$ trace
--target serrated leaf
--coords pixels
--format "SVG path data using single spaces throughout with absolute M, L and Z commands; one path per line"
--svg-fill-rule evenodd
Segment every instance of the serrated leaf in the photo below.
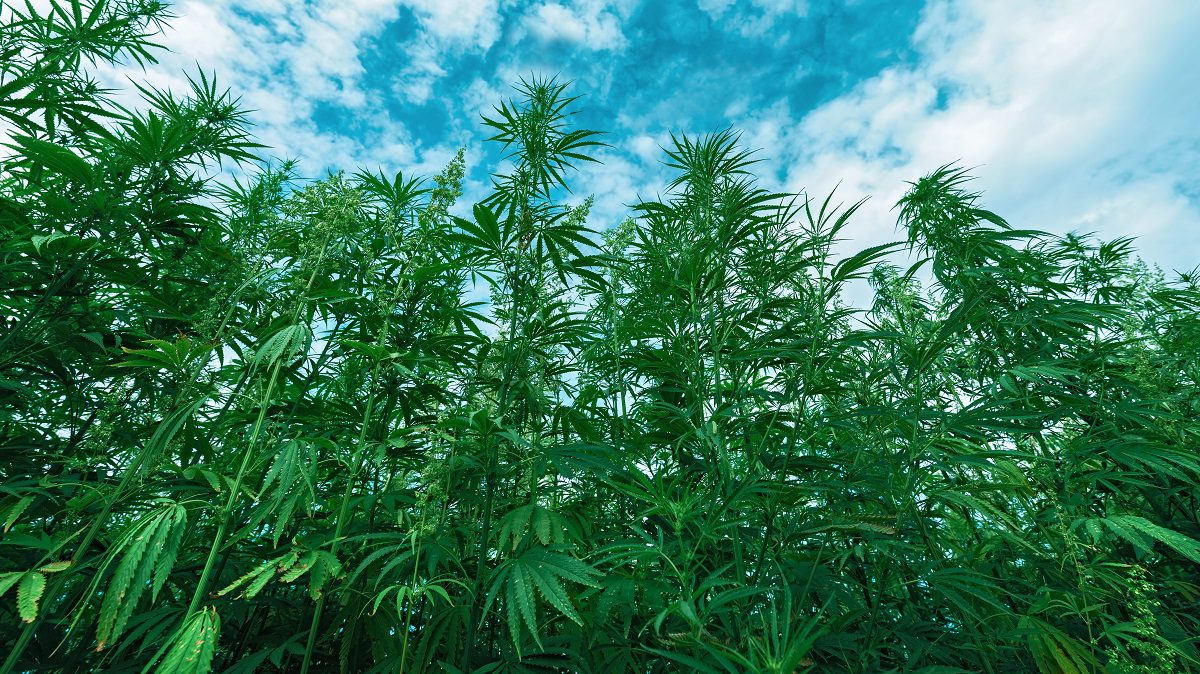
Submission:
M 280 360 L 290 361 L 301 355 L 312 341 L 312 332 L 309 326 L 305 324 L 298 324 L 284 327 L 268 338 L 256 350 L 251 362 L 261 365 L 270 365 Z
M 5 515 L 3 532 L 7 533 L 13 527 L 20 516 L 34 501 L 34 497 L 30 496 L 26 496 L 21 498 L 8 509 Z
M 245 584 L 250 582 L 259 576 L 265 574 L 268 578 L 274 575 L 275 565 L 275 560 L 267 560 L 262 562 L 252 569 L 236 579 L 224 588 L 215 593 L 214 597 L 222 597 Z
M 71 560 L 64 560 L 47 564 L 39 568 L 38 571 L 42 573 L 55 573 L 63 571 L 71 567 L 73 563 Z
M 19 582 L 23 576 L 25 572 L 16 571 L 14 572 L 7 572 L 0 575 L 0 597 L 2 597 L 5 593 Z
M 524 623 L 534 635 L 535 641 L 541 642 L 537 631 L 536 612 L 537 602 L 535 591 L 561 614 L 577 624 L 583 625 L 583 620 L 572 603 L 571 598 L 560 580 L 564 579 L 599 588 L 593 577 L 599 573 L 588 565 L 565 554 L 543 548 L 532 548 L 521 555 L 507 561 L 495 570 L 485 603 L 484 610 L 489 608 L 502 589 L 509 613 L 507 619 L 511 626 L 518 626 L 510 633 L 515 645 L 519 648 L 520 629 L 519 624 Z
M 316 600 L 321 596 L 325 583 L 330 579 L 337 576 L 341 571 L 341 564 L 333 553 L 321 550 L 316 552 L 316 558 L 309 572 L 309 596 Z
M 244 590 L 238 598 L 247 599 L 252 599 L 261 591 L 274 576 L 274 569 L 257 574 Z
M 310 569 L 315 561 L 317 556 L 316 551 L 308 551 L 286 570 L 280 577 L 281 582 L 289 583 L 293 582 Z
M 1157 525 L 1140 516 L 1128 515 L 1116 515 L 1103 519 L 1104 523 L 1115 533 L 1137 547 L 1148 552 L 1149 547 L 1143 537 L 1155 540 L 1162 543 L 1193 562 L 1200 564 L 1200 542 L 1175 531 Z
M 45 590 L 46 582 L 45 576 L 36 571 L 29 571 L 22 576 L 18 588 L 17 606 L 20 617 L 25 623 L 32 623 L 37 617 L 39 602 Z
M 188 618 L 181 630 L 177 633 L 162 662 L 156 670 L 156 674 L 206 674 L 210 671 L 216 651 L 220 629 L 220 619 L 215 608 L 205 608 Z
M 151 602 L 157 601 L 159 593 L 166 582 L 174 566 L 183 539 L 186 534 L 187 520 L 187 510 L 181 506 L 176 506 L 170 516 L 169 528 L 155 564 L 153 575 L 153 584 L 151 590 Z
M 68 149 L 50 142 L 26 136 L 20 136 L 15 139 L 28 158 L 73 180 L 84 183 L 90 183 L 92 179 L 92 173 L 90 165 L 83 159 Z
M 177 550 L 186 528 L 186 510 L 178 504 L 167 503 L 135 522 L 117 542 L 109 553 L 106 565 L 120 556 L 120 560 L 104 593 L 97 628 L 97 650 L 101 650 L 118 637 L 147 589 L 152 588 L 152 600 L 156 598 L 173 566 Z

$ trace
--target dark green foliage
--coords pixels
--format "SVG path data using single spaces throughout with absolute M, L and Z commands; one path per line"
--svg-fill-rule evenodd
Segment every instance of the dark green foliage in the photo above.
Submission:
M 453 208 L 464 187 L 463 154 L 430 181 L 370 169 L 301 184 L 290 166 L 261 163 L 237 100 L 201 72 L 184 99 L 146 88 L 136 113 L 113 105 L 85 73 L 92 63 L 152 61 L 154 32 L 167 16 L 157 2 L 60 2 L 48 17 L 21 6 L 0 8 L 0 120 L 10 129 L 0 176 L 0 598 L 1 671 L 691 672 L 1132 673 L 1200 671 L 1200 455 L 1200 286 L 1194 273 L 1168 280 L 1135 259 L 1131 243 L 1017 230 L 982 205 L 961 168 L 946 166 L 915 182 L 897 209 L 916 266 L 898 269 L 903 243 L 833 254 L 857 208 L 761 190 L 735 133 L 673 137 L 664 162 L 676 173 L 663 199 L 635 204 L 635 217 L 601 233 L 587 224 L 593 200 L 566 201 L 572 171 L 600 144 L 597 133 L 570 125 L 575 100 L 559 81 L 529 80 L 485 121 L 513 167 L 473 209 Z M 841 299 L 849 283 L 870 282 L 875 301 L 860 311 Z M 241 163 L 249 177 L 216 181 L 221 167 Z

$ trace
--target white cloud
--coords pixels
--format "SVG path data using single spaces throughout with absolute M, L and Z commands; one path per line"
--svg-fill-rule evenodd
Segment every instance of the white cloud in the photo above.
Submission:
M 568 180 L 580 197 L 592 193 L 596 198 L 589 224 L 594 229 L 603 230 L 617 225 L 632 214 L 630 207 L 640 200 L 656 197 L 670 178 L 669 173 L 661 163 L 661 152 L 656 149 L 652 159 L 648 160 L 636 153 L 626 153 L 623 148 L 602 148 L 593 153 L 600 163 L 580 163 L 578 175 L 571 176 Z
M 353 167 L 383 165 L 388 172 L 415 164 L 424 168 L 447 158 L 447 147 L 422 148 L 406 127 L 390 116 L 373 94 L 362 59 L 363 50 L 402 14 L 402 4 L 396 0 L 311 0 L 305 3 L 266 0 L 247 5 L 231 0 L 187 0 L 172 8 L 175 17 L 156 40 L 171 50 L 160 55 L 161 63 L 144 71 L 128 66 L 100 72 L 105 82 L 128 93 L 127 78 L 183 93 L 187 88 L 184 72 L 195 72 L 197 64 L 208 73 L 215 72 L 219 85 L 230 88 L 251 111 L 256 139 L 269 146 L 275 155 L 302 158 L 302 171 L 316 178 L 326 166 Z M 451 22 L 446 4 L 414 0 L 412 6 L 428 40 L 495 41 L 494 29 L 470 18 L 485 15 L 486 2 L 464 2 Z M 355 129 L 321 127 L 313 118 L 320 105 L 352 112 Z M 426 81 L 415 83 L 429 89 L 442 72 L 437 69 L 437 49 L 414 62 L 425 73 Z
M 669 140 L 667 134 L 663 133 L 656 137 L 646 134 L 640 134 L 633 137 L 625 144 L 642 162 L 649 164 L 655 162 L 660 161 L 663 155 L 662 147 L 666 146 Z
M 1200 61 L 1200 4 L 1151 0 L 1141 3 L 1084 0 L 991 2 L 935 0 L 926 8 L 913 38 L 916 65 L 894 65 L 801 118 L 784 103 L 756 109 L 737 99 L 713 102 L 743 120 L 746 145 L 763 148 L 767 184 L 773 167 L 785 186 L 822 196 L 837 183 L 845 200 L 874 195 L 848 232 L 859 245 L 895 238 L 893 205 L 909 181 L 951 160 L 973 167 L 986 205 L 1021 227 L 1096 230 L 1104 237 L 1137 234 L 1146 257 L 1180 269 L 1200 263 L 1200 133 L 1193 119 L 1200 105 Z M 458 53 L 484 54 L 523 37 L 617 51 L 627 43 L 621 27 L 632 15 L 638 0 L 540 0 L 507 22 L 511 35 L 501 34 L 512 0 L 266 0 L 249 5 L 230 0 L 182 0 L 161 41 L 174 51 L 146 72 L 129 68 L 100 73 L 105 84 L 128 90 L 124 77 L 182 91 L 197 62 L 255 110 L 256 135 L 283 156 L 304 156 L 310 176 L 329 165 L 383 164 L 387 170 L 413 165 L 435 167 L 449 156 L 451 145 L 426 148 L 374 97 L 361 55 L 390 24 L 410 11 L 420 30 L 399 45 L 405 56 L 390 85 L 413 103 L 429 100 Z M 613 126 L 640 135 L 618 143 L 627 149 L 612 172 L 595 174 L 611 184 L 590 188 L 582 176 L 573 183 L 623 201 L 635 198 L 617 189 L 652 187 L 663 142 L 657 122 L 668 119 L 673 128 L 688 124 L 688 91 L 635 111 L 618 111 Z M 462 143 L 477 129 L 477 115 L 511 94 L 508 86 L 531 64 L 502 59 L 462 91 L 443 94 L 465 104 L 449 123 L 453 143 Z M 746 31 L 738 16 L 774 21 L 806 11 L 804 3 L 791 0 L 699 0 L 701 8 Z M 578 75 L 577 91 L 605 94 L 610 70 L 602 67 Z M 313 114 L 329 108 L 354 114 L 354 129 L 319 127 Z M 702 71 L 690 80 L 693 90 L 713 90 Z
M 461 95 L 463 116 L 461 123 L 474 125 L 482 115 L 492 115 L 494 106 L 499 105 L 501 101 L 512 97 L 512 90 L 507 86 L 501 87 L 498 83 L 502 81 L 515 82 L 515 79 L 501 79 L 508 76 L 498 76 L 486 80 L 478 76 L 464 89 Z
M 485 51 L 493 45 L 499 36 L 501 23 L 499 14 L 500 4 L 497 0 L 404 0 L 404 4 L 414 11 L 420 21 L 422 30 L 434 39 L 443 42 Z
M 443 51 L 441 47 L 429 41 L 418 41 L 407 46 L 406 53 L 409 62 L 396 79 L 396 90 L 412 103 L 423 104 L 432 99 L 434 86 L 447 73 L 441 65 Z
M 223 61 L 228 61 L 241 51 L 238 36 L 222 18 L 220 8 L 207 3 L 193 1 L 182 3 L 174 9 L 179 17 L 165 24 L 164 39 L 170 42 L 173 50 L 182 57 L 193 59 L 201 57 Z
M 580 47 L 597 51 L 608 50 L 620 50 L 627 44 L 621 29 L 622 13 L 620 6 L 612 6 L 607 2 L 583 0 L 569 6 L 558 2 L 544 2 L 532 7 L 522 20 L 521 24 L 524 30 L 535 37 L 545 42 L 564 41 Z
M 262 2 L 249 7 L 227 0 L 189 0 L 172 9 L 179 16 L 168 24 L 161 41 L 174 52 L 163 59 L 165 67 L 176 71 L 197 62 L 207 69 L 216 69 L 221 75 L 247 81 L 247 88 L 267 82 L 286 81 L 293 98 L 335 103 L 349 107 L 360 107 L 366 103 L 360 84 L 365 72 L 359 57 L 360 47 L 398 17 L 399 7 L 390 0 L 321 0 L 305 3 Z
M 1193 37 L 1200 22 L 1200 5 L 1176 3 L 1072 2 L 935 3 L 928 7 L 913 40 L 922 57 L 915 67 L 891 67 L 795 122 L 783 104 L 754 115 L 747 141 L 776 155 L 775 160 L 786 169 L 788 186 L 822 196 L 841 180 L 840 193 L 848 200 L 873 194 L 850 233 L 856 246 L 895 238 L 892 206 L 910 181 L 946 162 L 959 161 L 980 178 L 973 187 L 985 191 L 984 204 L 1018 226 L 1062 232 L 1072 229 L 1095 231 L 1103 238 L 1136 234 L 1144 256 L 1172 268 L 1189 268 L 1200 262 L 1200 204 L 1182 195 L 1200 182 L 1200 127 L 1195 126 L 1194 111 L 1200 108 L 1200 72 L 1187 64 L 1200 62 L 1200 42 Z
M 421 31 L 403 46 L 408 61 L 396 76 L 396 88 L 413 103 L 423 104 L 431 98 L 434 87 L 446 73 L 442 63 L 452 56 L 464 53 L 486 53 L 499 37 L 502 24 L 500 1 L 496 0 L 402 0 L 417 18 Z

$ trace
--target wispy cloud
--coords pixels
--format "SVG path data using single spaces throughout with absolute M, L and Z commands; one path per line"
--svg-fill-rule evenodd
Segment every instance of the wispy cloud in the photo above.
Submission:
M 1186 269 L 1200 262 L 1200 206 L 1195 197 L 1200 178 L 1200 129 L 1194 124 L 1194 111 L 1200 108 L 1200 73 L 1181 64 L 1200 62 L 1200 44 L 1193 38 L 1200 21 L 1200 5 L 1070 2 L 1066 3 L 938 3 L 929 4 L 913 39 L 920 56 L 915 64 L 894 66 L 858 84 L 850 92 L 798 117 L 784 105 L 761 111 L 751 128 L 750 142 L 771 149 L 785 169 L 788 187 L 824 193 L 840 181 L 846 198 L 873 195 L 855 231 L 863 240 L 888 239 L 895 216 L 888 211 L 909 180 L 953 160 L 973 168 L 988 205 L 1018 225 L 1062 232 L 1071 229 L 1095 230 L 1102 236 L 1137 235 L 1147 258 Z
M 742 2 L 735 0 L 698 0 L 698 6 L 714 20 L 722 23 L 743 36 L 750 37 L 763 37 L 774 28 L 780 19 L 796 19 L 808 15 L 808 0 L 750 0 Z
M 620 4 L 594 0 L 582 0 L 574 3 L 540 2 L 530 7 L 522 18 L 520 25 L 522 29 L 543 42 L 564 42 L 583 49 L 598 51 L 620 50 L 626 46 L 626 40 L 622 30 L 623 10 Z
M 424 104 L 433 96 L 434 88 L 447 73 L 445 62 L 464 53 L 485 54 L 498 40 L 502 23 L 499 0 L 404 0 L 404 4 L 414 13 L 418 20 L 418 29 L 400 46 L 407 62 L 398 68 L 397 89 L 413 103 Z
M 103 74 L 114 85 L 126 76 L 179 90 L 198 63 L 255 108 L 256 135 L 283 156 L 301 156 L 306 174 L 317 176 L 327 167 L 374 166 L 433 174 L 458 145 L 468 144 L 475 182 L 483 186 L 495 157 L 482 147 L 478 116 L 512 93 L 508 85 L 531 72 L 573 79 L 584 98 L 580 124 L 611 131 L 605 167 L 589 167 L 576 183 L 579 194 L 597 192 L 598 224 L 618 220 L 638 194 L 651 194 L 663 176 L 659 149 L 670 131 L 696 133 L 732 126 L 745 129 L 745 143 L 762 149 L 764 181 L 772 186 L 823 194 L 838 183 L 845 200 L 873 196 L 850 231 L 859 246 L 895 238 L 892 204 L 911 179 L 952 160 L 974 168 L 988 205 L 1021 227 L 1096 230 L 1101 236 L 1138 235 L 1147 258 L 1178 268 L 1200 262 L 1200 129 L 1193 120 L 1200 103 L 1200 59 L 1200 4 L 1179 2 L 1057 1 L 891 3 L 881 0 L 836 4 L 775 0 L 286 0 L 184 0 L 162 40 L 173 52 L 146 73 L 124 69 Z
M 233 91 L 252 112 L 256 137 L 280 156 L 300 158 L 307 174 L 316 176 L 326 167 L 354 168 L 358 164 L 381 164 L 396 168 L 423 164 L 426 147 L 439 159 L 449 156 L 449 150 L 437 141 L 421 143 L 389 109 L 380 96 L 377 72 L 368 72 L 363 55 L 405 8 L 391 0 L 318 0 L 306 3 L 260 2 L 249 5 L 228 0 L 189 0 L 172 8 L 176 16 L 159 40 L 170 51 L 144 73 L 127 67 L 103 74 L 115 83 L 127 77 L 177 91 L 185 90 L 184 73 L 200 68 L 215 73 L 219 82 Z

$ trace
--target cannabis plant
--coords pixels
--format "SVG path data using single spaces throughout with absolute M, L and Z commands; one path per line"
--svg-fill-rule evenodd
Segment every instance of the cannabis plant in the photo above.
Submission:
M 599 222 L 575 172 L 604 146 L 604 135 L 573 124 L 581 101 L 566 82 L 531 76 L 481 121 L 504 160 L 477 204 L 459 204 L 468 174 L 462 151 L 432 178 L 357 166 L 301 181 L 292 162 L 268 161 L 236 96 L 198 69 L 183 96 L 137 84 L 138 104 L 118 106 L 89 74 L 97 65 L 153 63 L 156 34 L 172 16 L 156 1 L 55 0 L 47 11 L 9 2 L 0 13 L 0 420 L 0 671 L 602 673 L 1011 672 L 1135 674 L 1200 671 L 1200 456 L 1200 276 L 1166 274 L 1137 258 L 1132 242 L 1018 229 L 987 208 L 964 169 L 950 164 L 917 179 L 896 206 L 900 241 L 840 255 L 859 204 L 763 190 L 753 174 L 758 157 L 733 130 L 671 137 L 662 160 L 672 176 L 657 200 L 636 200 L 624 222 Z M 851 286 L 873 292 L 867 307 L 847 302 Z

